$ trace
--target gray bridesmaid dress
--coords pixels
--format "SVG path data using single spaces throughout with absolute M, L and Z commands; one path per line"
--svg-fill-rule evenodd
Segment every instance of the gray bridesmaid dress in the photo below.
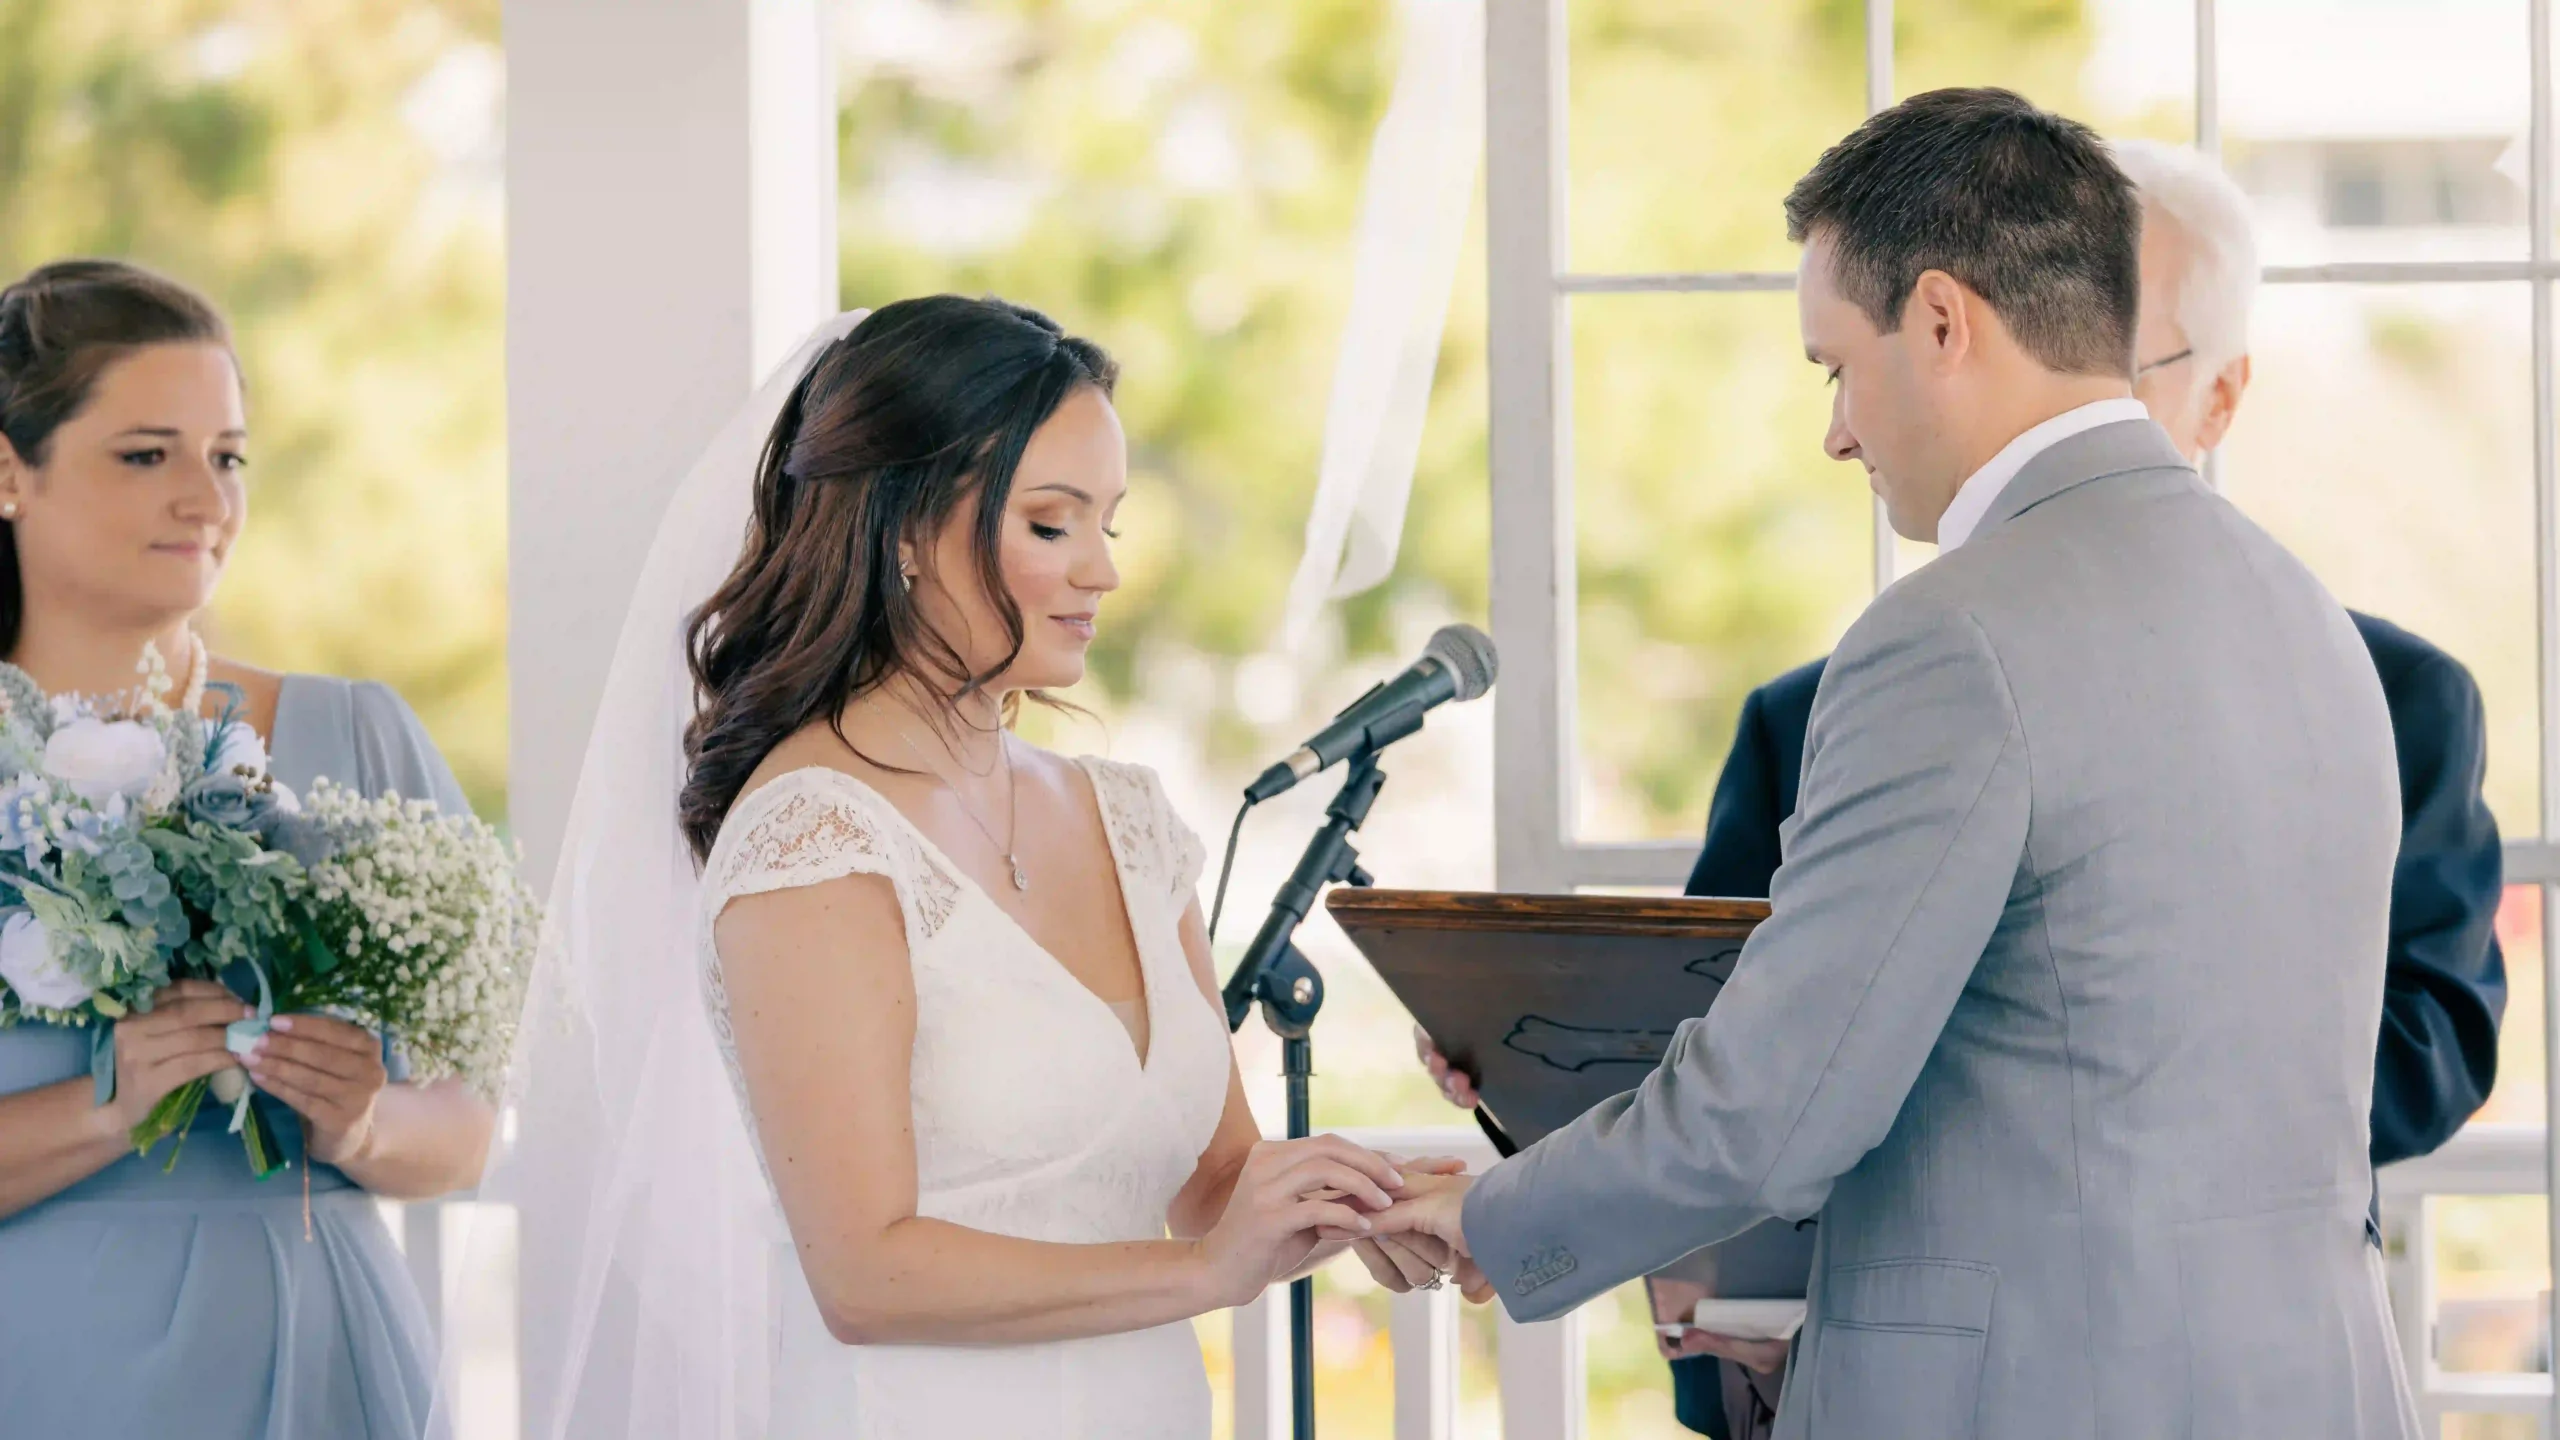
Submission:
M 161 1436 L 205 1440 L 402 1440 L 427 1434 L 436 1367 L 430 1319 L 371 1196 L 332 1166 L 310 1167 L 311 1237 L 305 1238 L 299 1121 L 270 1097 L 258 1096 L 294 1166 L 258 1182 L 227 1127 L 229 1107 L 206 1104 L 169 1174 L 167 1142 L 147 1158 L 128 1156 L 53 1197 L 0 1221 L 0 1434 L 50 1440 L 117 1440 Z M 456 813 L 468 803 L 411 710 L 386 686 L 294 675 L 283 682 L 271 744 L 274 774 L 299 790 L 320 776 L 379 793 L 429 797 Z M 88 1074 L 88 1033 L 75 1027 L 21 1026 L 0 1030 L 0 1095 Z

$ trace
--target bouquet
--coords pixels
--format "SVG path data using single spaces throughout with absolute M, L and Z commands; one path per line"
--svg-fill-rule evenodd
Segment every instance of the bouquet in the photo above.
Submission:
M 145 657 L 143 686 L 120 702 L 46 696 L 25 672 L 0 663 L 0 1027 L 28 1020 L 91 1027 L 93 1075 L 100 1105 L 114 1098 L 113 1024 L 177 978 L 210 977 L 256 997 L 256 1014 L 229 1027 L 226 1048 L 244 1054 L 280 1012 L 318 1010 L 396 1035 L 418 1080 L 460 1076 L 494 1099 L 505 1066 L 538 928 L 538 907 L 517 873 L 513 849 L 473 815 L 443 815 L 426 800 L 371 799 L 323 779 L 303 798 L 272 778 L 263 742 L 240 717 L 237 691 L 218 719 L 163 703 L 169 682 L 154 650 Z M 172 1091 L 130 1134 L 140 1154 L 188 1130 L 208 1095 L 230 1106 L 253 1172 L 263 1179 L 285 1162 L 237 1067 Z

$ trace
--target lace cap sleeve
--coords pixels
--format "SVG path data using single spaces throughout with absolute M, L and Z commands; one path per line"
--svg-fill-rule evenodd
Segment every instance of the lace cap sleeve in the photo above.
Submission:
M 730 900 L 771 891 L 818 884 L 855 873 L 880 875 L 890 880 L 900 906 L 911 951 L 940 930 L 958 901 L 957 883 L 935 866 L 896 817 L 878 813 L 883 803 L 860 789 L 858 782 L 825 770 L 803 770 L 777 778 L 745 799 L 734 813 L 705 869 L 711 901 L 705 914 L 713 918 Z
M 1107 824 L 1124 856 L 1164 886 L 1163 894 L 1181 907 L 1194 899 L 1207 857 L 1202 841 L 1172 808 L 1156 772 L 1140 764 L 1095 760 L 1088 763 Z
M 1205 867 L 1206 851 L 1201 838 L 1176 812 L 1163 792 L 1159 778 L 1151 770 L 1146 772 L 1162 817 L 1169 852 L 1173 894 L 1176 901 L 1185 904 L 1194 899 Z

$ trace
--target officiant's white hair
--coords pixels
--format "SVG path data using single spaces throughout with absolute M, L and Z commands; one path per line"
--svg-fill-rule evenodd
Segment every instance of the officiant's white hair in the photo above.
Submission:
M 2186 240 L 2187 269 L 2178 292 L 2177 318 L 2196 354 L 2195 375 L 2205 384 L 2226 364 L 2248 353 L 2247 324 L 2260 271 L 2248 200 L 2238 186 L 2213 159 L 2190 147 L 2136 139 L 2111 142 L 2115 158 L 2138 192 L 2148 218 L 2160 215 L 2176 225 Z

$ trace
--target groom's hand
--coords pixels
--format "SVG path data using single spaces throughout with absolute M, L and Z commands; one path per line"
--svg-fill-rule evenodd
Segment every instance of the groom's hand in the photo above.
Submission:
M 1416 1234 L 1355 1241 L 1351 1247 L 1370 1274 L 1382 1287 L 1396 1294 L 1431 1288 L 1444 1281 L 1453 1263 L 1453 1256 L 1437 1241 Z
M 1463 1230 L 1463 1206 L 1474 1177 L 1467 1175 L 1428 1175 L 1408 1170 L 1393 1207 L 1375 1218 L 1375 1238 L 1403 1237 L 1407 1243 L 1418 1243 L 1426 1237 L 1448 1247 L 1453 1261 L 1451 1276 L 1469 1301 L 1481 1304 L 1493 1298 L 1493 1286 L 1469 1254 Z
M 1377 1234 L 1426 1236 L 1435 1239 L 1462 1255 L 1468 1253 L 1463 1231 L 1463 1203 L 1475 1177 L 1464 1174 L 1438 1175 L 1407 1171 L 1390 1207 L 1375 1218 Z
M 1354 1239 L 1351 1247 L 1375 1281 L 1395 1294 L 1434 1287 L 1446 1281 L 1455 1263 L 1454 1251 L 1443 1241 L 1417 1232 L 1392 1237 Z M 1405 1176 L 1445 1176 L 1465 1173 L 1466 1161 L 1455 1157 L 1440 1156 L 1415 1158 L 1386 1153 L 1385 1157 Z M 1408 1185 L 1389 1190 L 1399 1200 L 1415 1192 Z

